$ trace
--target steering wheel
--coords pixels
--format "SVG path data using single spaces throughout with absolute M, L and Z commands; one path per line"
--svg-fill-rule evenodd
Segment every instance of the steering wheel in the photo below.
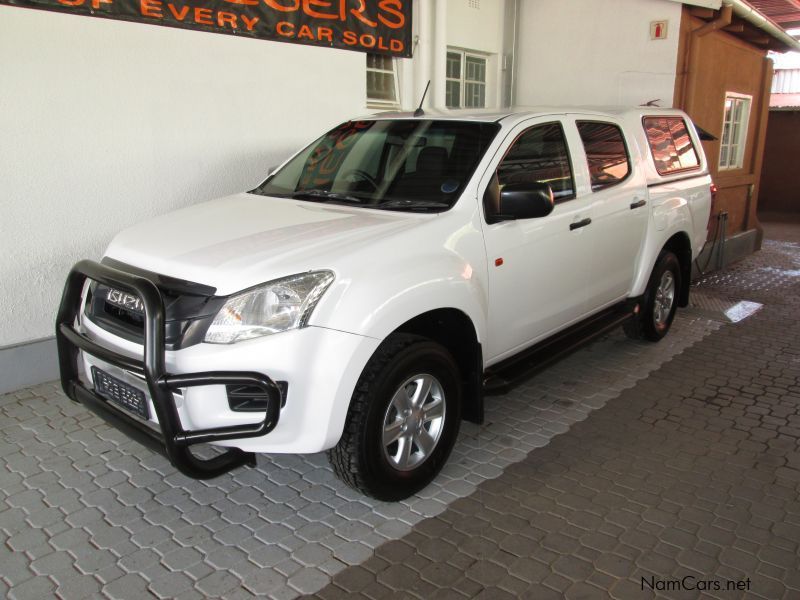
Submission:
M 378 189 L 379 185 L 371 175 L 365 171 L 360 169 L 351 169 L 341 174 L 341 178 L 348 181 L 358 182 L 359 181 L 364 181 L 371 185 L 374 191 Z

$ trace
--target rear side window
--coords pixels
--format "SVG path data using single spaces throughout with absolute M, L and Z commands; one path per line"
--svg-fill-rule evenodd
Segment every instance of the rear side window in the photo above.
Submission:
M 546 183 L 550 185 L 556 200 L 571 198 L 574 194 L 574 185 L 566 141 L 560 123 L 549 123 L 532 127 L 524 132 L 516 139 L 498 167 L 497 173 L 499 186 L 514 183 Z
M 595 191 L 618 184 L 628 177 L 631 170 L 629 156 L 622 132 L 619 127 L 611 123 L 591 121 L 577 121 L 577 127 L 586 153 L 590 174 L 592 191 Z
M 691 138 L 688 133 L 685 121 L 680 117 L 644 117 L 643 122 L 657 171 L 661 176 L 677 172 L 699 168 L 699 159 Z

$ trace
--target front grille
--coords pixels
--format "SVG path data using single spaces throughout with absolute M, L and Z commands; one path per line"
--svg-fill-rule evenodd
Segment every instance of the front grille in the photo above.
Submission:
M 227 298 L 213 295 L 216 290 L 211 287 L 159 275 L 116 262 L 105 258 L 103 262 L 122 271 L 143 276 L 157 284 L 164 303 L 165 344 L 167 350 L 176 350 L 202 342 L 208 328 Z M 90 287 L 85 309 L 85 316 L 100 327 L 120 337 L 139 344 L 143 343 L 145 324 L 145 314 L 135 306 L 120 305 L 120 302 L 109 300 L 109 294 L 116 301 L 120 295 L 129 299 L 130 293 L 126 290 L 118 290 L 95 282 Z
M 131 326 L 141 331 L 144 329 L 144 315 L 135 311 L 116 306 L 107 301 L 104 301 L 103 306 L 104 312 L 112 318 Z

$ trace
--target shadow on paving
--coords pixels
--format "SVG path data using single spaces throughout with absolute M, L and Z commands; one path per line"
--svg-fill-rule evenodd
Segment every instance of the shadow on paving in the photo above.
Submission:
M 658 370 L 519 463 L 509 466 L 499 478 L 482 483 L 472 496 L 455 501 L 442 515 L 423 521 L 401 540 L 386 543 L 364 564 L 341 571 L 317 596 L 324 598 L 356 597 L 485 598 L 543 598 L 760 597 L 771 599 L 800 598 L 800 497 L 800 326 L 797 321 L 800 272 L 800 245 L 769 240 L 763 250 L 723 274 L 708 277 L 700 283 L 705 292 L 763 302 L 766 306 L 752 318 L 725 326 L 669 361 Z M 727 591 L 728 581 L 739 588 Z

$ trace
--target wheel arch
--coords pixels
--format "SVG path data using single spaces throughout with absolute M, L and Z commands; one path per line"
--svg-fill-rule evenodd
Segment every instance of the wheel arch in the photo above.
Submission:
M 691 275 L 692 253 L 691 242 L 688 234 L 684 231 L 680 231 L 671 236 L 664 245 L 660 253 L 665 251 L 669 251 L 676 255 L 680 265 L 681 273 L 681 282 L 678 299 L 678 306 L 685 307 L 689 304 L 689 290 L 691 282 Z
M 450 352 L 459 368 L 461 377 L 463 394 L 462 401 L 462 415 L 465 420 L 479 424 L 483 422 L 483 364 L 482 349 L 474 323 L 467 314 L 457 308 L 440 308 L 425 312 L 410 319 L 396 328 L 391 334 L 402 333 L 413 334 L 428 338 L 444 347 Z

